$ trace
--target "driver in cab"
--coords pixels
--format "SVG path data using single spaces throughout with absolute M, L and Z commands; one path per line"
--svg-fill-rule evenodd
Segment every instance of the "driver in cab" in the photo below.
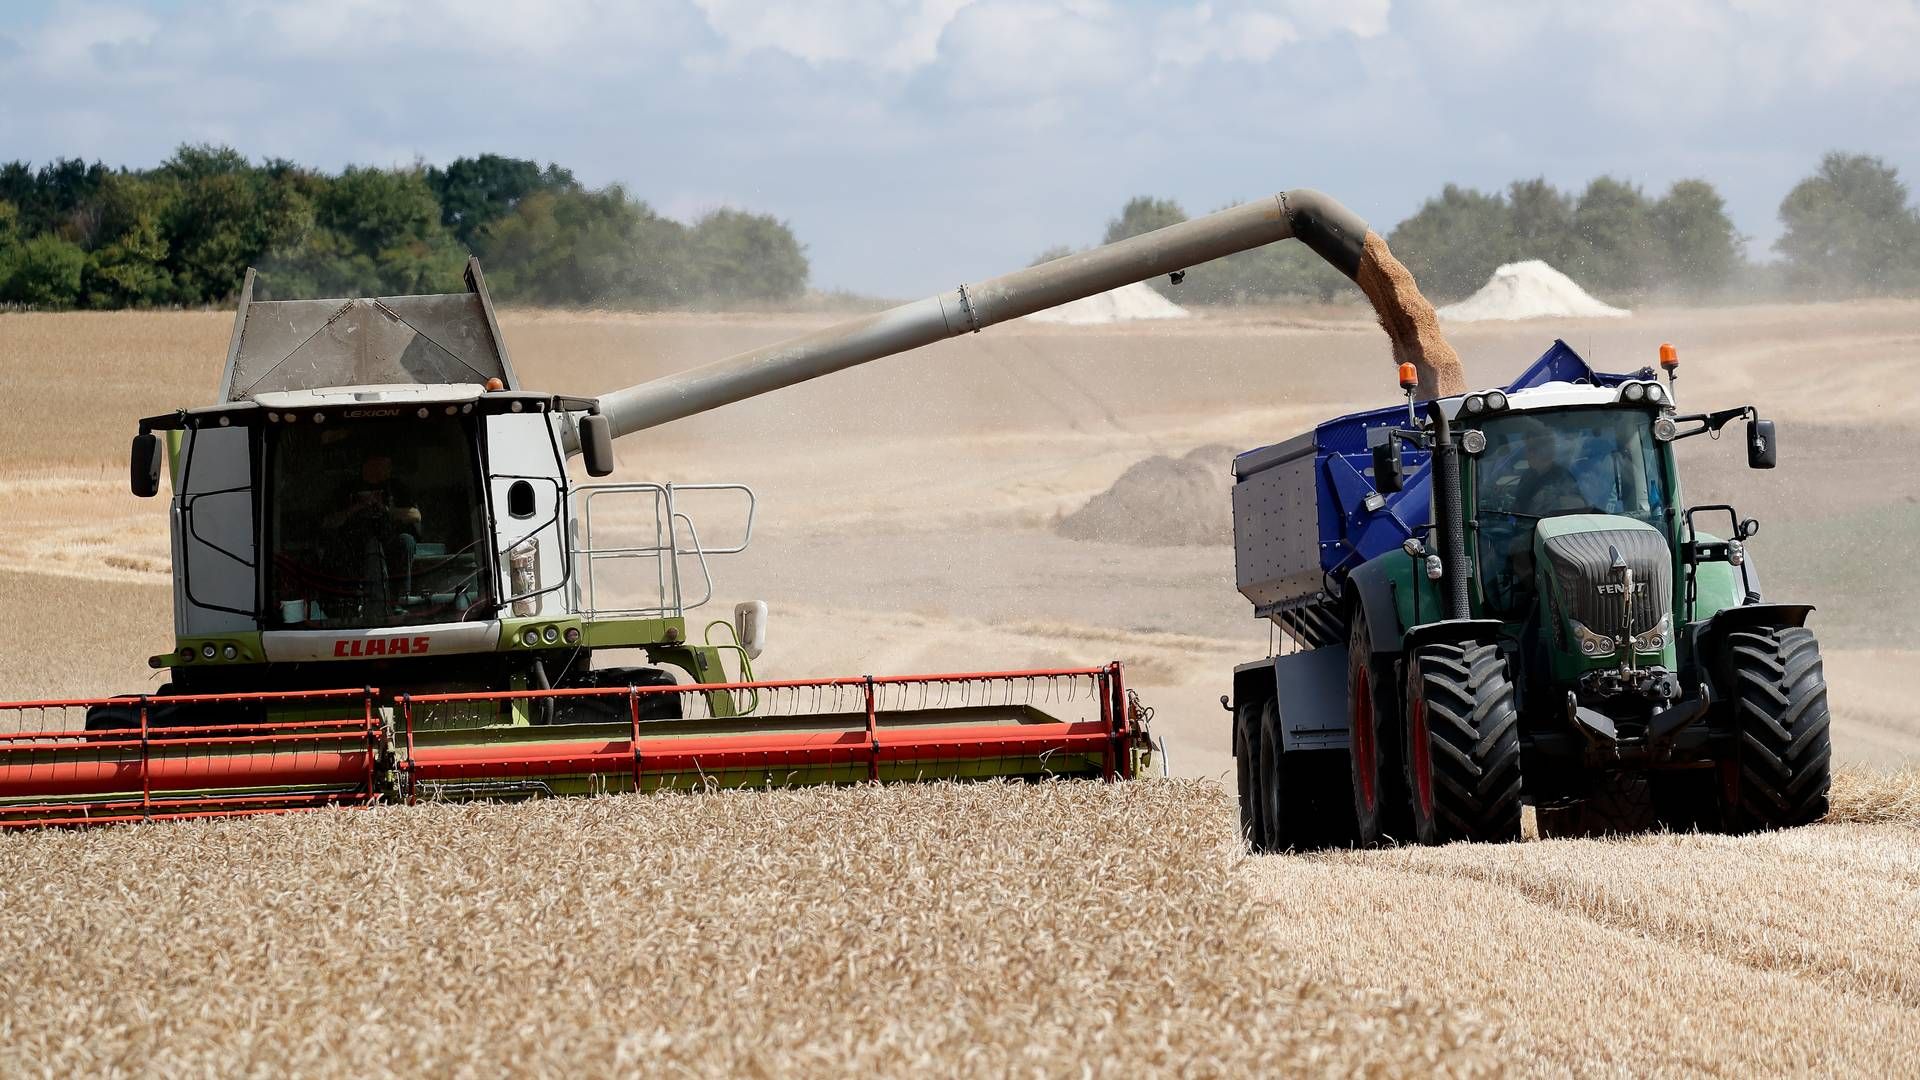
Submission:
M 1518 511 L 1537 517 L 1579 512 L 1590 508 L 1591 502 L 1564 458 L 1567 447 L 1546 424 L 1534 421 L 1523 430 L 1523 451 L 1514 504 Z

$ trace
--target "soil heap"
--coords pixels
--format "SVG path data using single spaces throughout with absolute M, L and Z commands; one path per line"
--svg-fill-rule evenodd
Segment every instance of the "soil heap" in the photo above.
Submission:
M 1485 285 L 1470 298 L 1439 310 L 1439 317 L 1454 322 L 1518 320 L 1546 317 L 1627 317 L 1631 311 L 1610 306 L 1594 298 L 1571 279 L 1542 260 L 1528 260 L 1499 266 Z

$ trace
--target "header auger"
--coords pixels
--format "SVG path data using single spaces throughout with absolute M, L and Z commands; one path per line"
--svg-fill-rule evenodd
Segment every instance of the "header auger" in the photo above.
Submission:
M 712 599 L 711 562 L 751 542 L 755 494 L 742 484 L 576 483 L 567 463 L 577 453 L 593 478 L 613 472 L 612 439 L 1076 299 L 1283 239 L 1298 238 L 1380 299 L 1408 295 L 1411 282 L 1361 220 L 1326 196 L 1300 189 L 993 279 L 594 399 L 530 390 L 517 377 L 477 261 L 468 264 L 465 293 L 359 299 L 257 300 L 247 273 L 216 403 L 142 419 L 130 462 L 133 493 L 151 497 L 171 480 L 175 642 L 150 661 L 168 680 L 148 695 L 89 701 L 0 704 L 0 824 L 204 816 L 400 798 L 491 798 L 693 785 L 755 785 L 984 776 L 1134 776 L 1151 758 L 1143 712 L 1125 691 L 1119 667 L 769 683 L 751 676 L 765 634 L 765 605 L 744 603 L 695 639 L 687 615 Z M 611 502 L 645 523 L 634 537 L 595 532 Z M 642 594 L 611 597 L 606 572 L 614 563 L 641 570 Z M 694 525 L 699 508 L 730 510 L 738 531 L 724 538 Z M 644 666 L 593 667 L 596 651 L 641 650 Z M 1426 325 L 1382 308 L 1383 322 L 1405 352 L 1399 327 Z

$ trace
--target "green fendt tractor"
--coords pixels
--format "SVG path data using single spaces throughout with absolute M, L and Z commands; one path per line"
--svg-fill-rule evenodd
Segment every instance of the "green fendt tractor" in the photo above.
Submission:
M 1764 602 L 1747 544 L 1759 527 L 1726 504 L 1685 505 L 1673 444 L 1742 421 L 1750 467 L 1775 467 L 1774 427 L 1750 406 L 1686 415 L 1674 403 L 1675 351 L 1663 345 L 1664 387 L 1650 367 L 1632 375 L 1600 374 L 1559 341 L 1510 387 L 1414 403 L 1412 371 L 1401 373 L 1408 404 L 1337 418 L 1289 441 L 1241 454 L 1233 466 L 1237 575 L 1240 590 L 1281 630 L 1281 654 L 1236 669 L 1232 707 L 1244 830 L 1255 849 L 1519 838 L 1523 803 L 1534 804 L 1543 836 L 1588 835 L 1655 828 L 1745 831 L 1810 823 L 1825 814 L 1830 774 L 1829 716 L 1818 643 L 1805 625 L 1811 605 Z

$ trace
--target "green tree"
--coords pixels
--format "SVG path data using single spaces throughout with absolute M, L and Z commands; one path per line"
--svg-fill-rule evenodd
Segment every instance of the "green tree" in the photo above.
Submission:
M 1573 200 L 1540 178 L 1512 182 L 1506 193 L 1507 219 L 1507 247 L 1502 262 L 1541 259 L 1559 268 L 1567 265 L 1578 247 Z
M 287 247 L 313 227 L 313 209 L 297 170 L 256 169 L 232 148 L 184 145 L 159 170 L 163 181 L 174 185 L 177 192 L 161 225 L 169 241 L 168 268 L 174 279 L 177 299 L 187 303 L 221 302 L 234 293 L 243 278 L 246 267 L 270 251 Z
M 1508 261 L 1513 246 L 1508 205 L 1502 197 L 1448 183 L 1438 197 L 1427 200 L 1415 214 L 1399 224 L 1388 237 L 1389 246 L 1413 274 L 1429 297 L 1456 298 L 1474 293 L 1498 266 Z
M 42 308 L 63 309 L 75 306 L 80 298 L 83 273 L 87 264 L 87 254 L 76 244 L 47 232 L 14 248 L 4 283 L 0 283 L 0 300 Z
M 702 299 L 721 302 L 773 301 L 797 298 L 805 288 L 809 270 L 804 251 L 789 227 L 772 216 L 722 208 L 705 215 L 688 232 L 688 248 L 695 281 Z
M 1562 270 L 1589 289 L 1618 293 L 1642 290 L 1651 284 L 1661 255 L 1651 215 L 1651 207 L 1637 186 L 1605 175 L 1592 181 L 1578 199 L 1574 213 L 1574 229 L 1579 244 Z
M 463 246 L 472 248 L 481 229 L 511 212 L 523 197 L 540 192 L 577 191 L 580 187 L 570 171 L 553 164 L 540 168 L 536 162 L 483 153 L 477 157 L 456 159 L 444 169 L 429 168 L 425 178 L 440 203 L 442 222 Z
M 1119 216 L 1108 223 L 1103 243 L 1112 243 L 1187 220 L 1187 216 L 1178 203 L 1170 199 L 1160 199 L 1149 196 L 1135 196 L 1124 205 Z
M 1740 239 L 1725 209 L 1725 202 L 1710 183 L 1697 179 L 1677 180 L 1649 212 L 1661 248 L 1657 273 L 1662 283 L 1683 292 L 1698 295 L 1721 289 L 1729 282 L 1741 263 Z
M 483 229 L 477 239 L 482 257 L 501 296 L 523 302 L 566 305 L 594 304 L 656 308 L 678 302 L 693 291 L 689 284 L 686 229 L 627 196 L 622 187 L 614 185 L 600 191 L 541 192 L 523 199 L 513 212 Z
M 1920 276 L 1920 222 L 1908 204 L 1908 191 L 1896 169 L 1875 156 L 1837 152 L 1826 153 L 1817 172 L 1795 186 L 1784 199 L 1778 212 L 1785 231 L 1774 247 L 1787 261 L 1789 277 L 1797 286 L 1823 293 L 1882 292 L 1914 287 Z

